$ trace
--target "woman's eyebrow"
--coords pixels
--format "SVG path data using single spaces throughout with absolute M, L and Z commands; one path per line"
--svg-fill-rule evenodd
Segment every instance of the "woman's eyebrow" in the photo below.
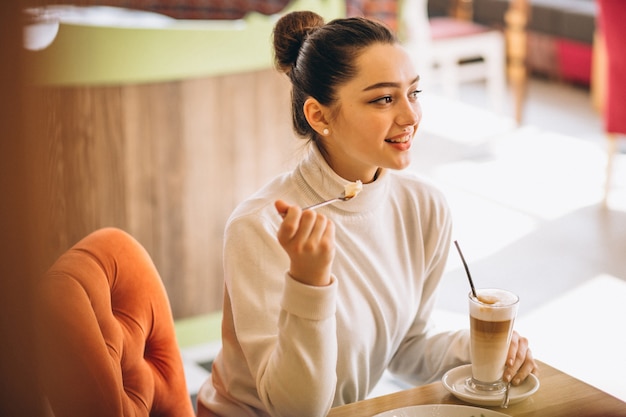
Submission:
M 392 82 L 379 82 L 381 83 L 376 83 L 371 85 L 364 88 L 363 91 L 368 91 L 380 88 L 398 88 L 400 87 L 400 83 Z M 412 80 L 410 84 L 414 84 L 418 82 L 420 78 L 419 75 Z

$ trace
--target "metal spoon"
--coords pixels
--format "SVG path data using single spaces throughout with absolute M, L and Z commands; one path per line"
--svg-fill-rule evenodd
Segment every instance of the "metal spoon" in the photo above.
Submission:
M 357 195 L 361 190 L 361 182 L 357 181 L 356 183 L 350 183 L 355 185 L 351 187 L 346 186 L 346 191 L 345 189 L 341 196 L 317 203 L 307 207 L 306 207 L 301 210 L 310 210 L 325 206 L 338 201 L 347 201 L 357 196 Z M 281 216 L 284 217 L 286 213 L 282 213 Z
M 359 179 L 355 182 L 346 184 L 342 195 L 338 197 L 315 204 L 307 207 L 303 208 L 303 210 L 309 210 L 321 207 L 332 203 L 338 201 L 347 201 L 357 196 L 361 192 L 362 188 L 362 183 Z
M 349 196 L 345 196 L 345 193 L 340 196 L 335 198 L 320 202 L 310 206 L 304 208 L 301 210 L 310 210 L 314 209 L 333 203 L 337 201 L 347 201 L 355 197 L 355 195 Z

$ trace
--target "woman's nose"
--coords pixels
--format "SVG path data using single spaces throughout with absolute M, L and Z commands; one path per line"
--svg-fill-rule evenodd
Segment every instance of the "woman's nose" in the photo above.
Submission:
M 413 102 L 406 100 L 401 107 L 397 119 L 398 124 L 403 125 L 413 125 L 418 124 L 421 119 L 421 107 L 419 102 Z

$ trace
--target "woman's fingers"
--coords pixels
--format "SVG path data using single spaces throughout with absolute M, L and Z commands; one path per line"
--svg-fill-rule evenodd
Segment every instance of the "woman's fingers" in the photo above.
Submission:
M 277 237 L 281 245 L 287 253 L 291 261 L 290 273 L 294 279 L 310 285 L 327 285 L 330 281 L 330 270 L 335 251 L 334 224 L 323 215 L 312 210 L 303 210 L 297 206 L 290 206 L 279 199 L 275 204 L 277 211 L 283 217 L 283 221 L 277 233 Z
M 300 225 L 300 219 L 302 211 L 300 207 L 289 205 L 281 200 L 275 201 L 275 206 L 278 212 L 284 219 L 277 233 L 277 237 L 282 246 L 289 245 L 289 244 L 298 232 Z
M 530 350 L 528 341 L 525 337 L 521 337 L 517 332 L 513 332 L 504 375 L 504 381 L 511 381 L 513 385 L 518 385 L 524 381 L 528 376 L 531 373 L 537 370 L 537 365 Z
M 289 204 L 282 200 L 276 200 L 274 204 L 277 211 L 280 216 L 284 218 L 286 215 L 289 208 Z
M 528 376 L 528 375 L 532 373 L 537 374 L 538 372 L 538 366 L 533 357 L 532 353 L 530 349 L 528 349 L 525 359 L 523 363 L 514 377 L 512 381 L 512 385 L 518 385 L 522 383 Z

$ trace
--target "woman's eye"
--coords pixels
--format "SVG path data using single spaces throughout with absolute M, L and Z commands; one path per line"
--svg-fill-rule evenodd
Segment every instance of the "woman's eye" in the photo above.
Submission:
M 393 101 L 391 96 L 386 96 L 373 100 L 373 103 L 384 104 L 388 104 L 392 102 Z
M 413 90 L 409 95 L 409 97 L 413 99 L 417 99 L 419 94 L 423 91 L 421 90 Z

